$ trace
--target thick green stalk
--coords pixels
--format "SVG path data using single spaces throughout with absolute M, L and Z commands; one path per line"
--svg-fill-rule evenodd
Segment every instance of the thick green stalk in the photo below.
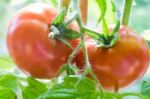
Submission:
M 131 11 L 132 7 L 133 0 L 125 0 L 124 7 L 123 17 L 122 20 L 122 24 L 126 26 L 128 25 Z

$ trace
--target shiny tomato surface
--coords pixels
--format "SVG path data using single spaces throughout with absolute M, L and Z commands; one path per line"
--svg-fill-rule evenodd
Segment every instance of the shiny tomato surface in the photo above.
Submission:
M 109 48 L 107 48 L 97 47 L 98 44 L 92 39 L 86 39 L 85 41 L 86 47 L 88 51 L 89 58 L 91 65 L 91 67 L 93 71 L 97 77 L 99 81 L 105 89 L 113 89 L 118 90 L 118 88 L 126 86 L 143 76 L 148 67 L 149 61 L 148 48 L 147 44 L 144 39 L 136 35 L 136 33 L 132 30 L 127 27 L 121 27 L 120 31 L 119 32 L 120 38 L 117 43 L 113 46 Z M 83 52 L 80 48 L 80 50 L 76 57 L 76 63 L 79 68 L 83 69 L 85 68 L 84 66 L 85 64 L 83 56 Z
M 12 57 L 14 61 L 20 69 L 29 74 L 35 77 L 40 78 L 51 78 L 56 76 L 58 72 L 58 70 L 67 60 L 69 56 L 72 51 L 72 49 L 67 46 L 63 43 L 58 40 L 48 38 L 48 34 L 50 33 L 50 29 L 49 29 L 53 20 L 56 16 L 58 14 L 57 10 L 45 4 L 35 3 L 37 4 L 32 4 L 22 9 L 18 12 L 15 15 L 12 19 L 10 23 L 8 28 L 7 41 L 7 45 L 10 56 Z M 73 23 L 72 25 L 71 23 L 70 28 L 74 28 L 74 27 Z

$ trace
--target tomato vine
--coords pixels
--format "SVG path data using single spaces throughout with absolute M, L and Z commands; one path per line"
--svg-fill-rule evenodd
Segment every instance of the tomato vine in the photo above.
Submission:
M 11 56 L 20 69 L 31 74 L 27 77 L 22 77 L 17 74 L 2 74 L 0 77 L 0 98 L 5 99 L 5 97 L 9 97 L 9 99 L 16 99 L 16 97 L 20 99 L 88 99 L 123 99 L 129 96 L 139 97 L 143 99 L 150 99 L 150 83 L 146 81 L 143 82 L 141 86 L 141 92 L 138 93 L 134 92 L 128 92 L 120 93 L 119 88 L 126 86 L 138 78 L 141 77 L 147 68 L 147 47 L 145 41 L 141 38 L 133 34 L 135 33 L 127 27 L 129 20 L 133 0 L 125 0 L 124 11 L 123 16 L 122 25 L 120 21 L 120 17 L 117 17 L 117 22 L 114 28 L 109 28 L 106 18 L 107 4 L 107 0 L 96 0 L 95 2 L 97 3 L 100 10 L 101 14 L 97 22 L 102 24 L 103 31 L 97 32 L 86 27 L 88 11 L 87 12 L 88 4 L 88 0 L 61 0 L 60 5 L 59 13 L 54 9 L 47 7 L 47 5 L 40 4 L 36 4 L 30 5 L 29 9 L 24 9 L 19 12 L 16 16 L 10 23 L 8 31 L 8 48 Z M 134 76 L 130 78 L 130 75 L 126 75 L 127 71 L 122 73 L 118 70 L 124 70 L 124 62 L 132 66 L 128 67 L 128 71 L 133 71 L 132 67 L 136 67 L 135 69 L 141 73 L 130 73 Z M 119 58 L 111 57 L 107 57 L 104 55 L 108 53 L 118 51 L 123 55 L 120 55 Z M 42 13 L 41 15 L 35 11 L 29 11 L 32 7 L 40 9 Z M 126 60 L 121 64 L 116 66 L 115 62 L 119 63 L 123 56 Z M 139 69 L 139 65 L 132 62 L 129 60 L 135 61 L 137 60 L 143 67 Z M 115 3 L 111 0 L 113 7 L 113 11 L 116 13 Z M 84 62 L 82 68 L 78 67 L 78 62 Z M 30 52 L 34 53 L 32 60 L 28 57 L 26 57 L 32 53 Z M 114 71 L 109 70 L 109 73 L 104 71 L 102 69 L 115 69 Z M 78 60 L 76 63 L 76 58 L 79 53 L 79 58 L 83 58 L 83 60 Z M 117 69 L 120 74 L 116 77 L 115 75 Z M 110 87 L 110 89 L 115 91 L 107 91 L 106 87 Z M 137 55 L 143 58 L 135 58 L 137 53 L 141 53 Z M 44 78 L 49 79 L 45 81 L 37 78 Z M 111 53 L 115 56 L 119 56 L 116 53 Z M 52 57 L 53 53 L 59 55 Z M 72 16 L 68 18 L 68 14 L 72 14 Z M 104 66 L 112 66 L 110 67 L 101 68 Z M 44 53 L 43 57 L 38 57 L 42 54 Z M 43 43 L 37 44 L 40 40 Z M 85 2 L 85 7 L 81 3 Z M 21 40 L 20 35 L 24 37 Z M 123 49 L 119 49 L 121 45 Z M 125 47 L 120 44 L 125 44 Z M 20 48 L 15 46 L 20 45 Z M 135 45 L 135 48 L 130 47 Z M 76 21 L 77 25 L 73 23 Z M 78 44 L 71 44 L 76 42 Z M 104 58 L 105 63 L 102 62 Z M 14 23 L 18 21 L 18 24 Z M 41 35 L 37 35 L 38 32 Z M 17 36 L 11 36 L 14 34 Z M 47 43 L 43 42 L 47 40 Z M 140 49 L 137 51 L 134 49 Z M 17 54 L 21 52 L 21 55 Z M 128 53 L 126 55 L 122 53 Z M 83 57 L 80 57 L 83 53 Z M 113 61 L 107 61 L 108 59 Z M 124 76 L 127 79 L 123 79 Z M 127 83 L 126 80 L 130 80 Z M 38 47 L 40 49 L 37 51 Z M 95 59 L 97 61 L 92 61 Z M 18 40 L 15 39 L 18 37 Z M 29 43 L 28 41 L 33 42 Z M 43 48 L 47 48 L 46 50 Z M 108 79 L 110 80 L 108 83 Z M 109 63 L 111 64 L 104 64 Z

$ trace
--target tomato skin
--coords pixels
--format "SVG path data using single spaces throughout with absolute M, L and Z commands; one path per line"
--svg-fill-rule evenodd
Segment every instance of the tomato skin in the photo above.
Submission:
M 96 48 L 97 44 L 93 39 L 86 39 L 85 42 L 89 57 L 90 63 L 91 63 L 91 67 L 93 71 L 97 77 L 99 81 L 105 89 L 113 89 L 118 90 L 118 88 L 127 86 L 128 85 L 138 79 L 143 76 L 148 67 L 149 62 L 148 47 L 146 41 L 140 37 L 135 34 L 134 31 L 133 31 L 127 27 L 124 26 L 123 28 L 122 26 L 119 32 L 120 38 L 116 44 L 113 47 L 109 48 L 105 48 L 97 47 Z M 85 64 L 83 56 L 83 52 L 80 48 L 80 50 L 76 57 L 76 62 L 77 66 L 81 69 L 85 69 L 84 64 Z
M 72 51 L 72 49 L 68 47 L 63 43 L 55 39 L 52 39 L 48 38 L 49 28 L 51 24 L 53 19 L 55 18 L 57 14 L 57 10 L 48 6 L 49 5 L 37 3 L 36 4 L 32 4 L 26 7 L 17 13 L 16 14 L 13 18 L 9 25 L 8 29 L 7 40 L 7 45 L 9 53 L 12 58 L 19 68 L 25 72 L 30 74 L 31 75 L 38 78 L 51 78 L 56 76 L 58 72 L 58 70 L 67 60 L 69 56 Z M 73 24 L 68 27 L 73 28 L 75 28 Z

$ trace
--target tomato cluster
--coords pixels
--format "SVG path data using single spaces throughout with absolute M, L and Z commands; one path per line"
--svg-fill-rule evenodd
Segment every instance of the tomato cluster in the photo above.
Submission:
M 24 71 L 35 77 L 40 78 L 52 78 L 56 76 L 60 67 L 67 62 L 69 56 L 73 50 L 60 41 L 56 39 L 52 39 L 48 38 L 48 34 L 51 32 L 50 29 L 52 22 L 58 13 L 56 9 L 50 7 L 44 4 L 33 4 L 28 6 L 21 10 L 14 16 L 9 25 L 7 39 L 7 44 L 9 53 L 12 58 L 19 68 Z M 115 87 L 116 88 L 122 87 L 127 85 L 131 83 L 139 78 L 144 74 L 147 69 L 149 62 L 148 49 L 145 40 L 138 36 L 137 36 L 135 32 L 127 27 L 124 26 L 120 28 L 119 32 L 120 38 L 114 46 L 107 48 L 97 47 L 97 42 L 93 39 L 89 38 L 85 40 L 86 47 L 88 52 L 91 67 L 97 78 L 104 88 L 111 89 Z M 85 63 L 84 58 L 83 51 L 84 50 L 80 49 L 75 58 L 75 62 L 77 66 L 81 69 L 85 69 Z M 72 24 L 68 27 L 77 30 L 75 24 Z M 74 41 L 68 41 L 75 46 L 77 46 L 73 44 L 78 44 Z

